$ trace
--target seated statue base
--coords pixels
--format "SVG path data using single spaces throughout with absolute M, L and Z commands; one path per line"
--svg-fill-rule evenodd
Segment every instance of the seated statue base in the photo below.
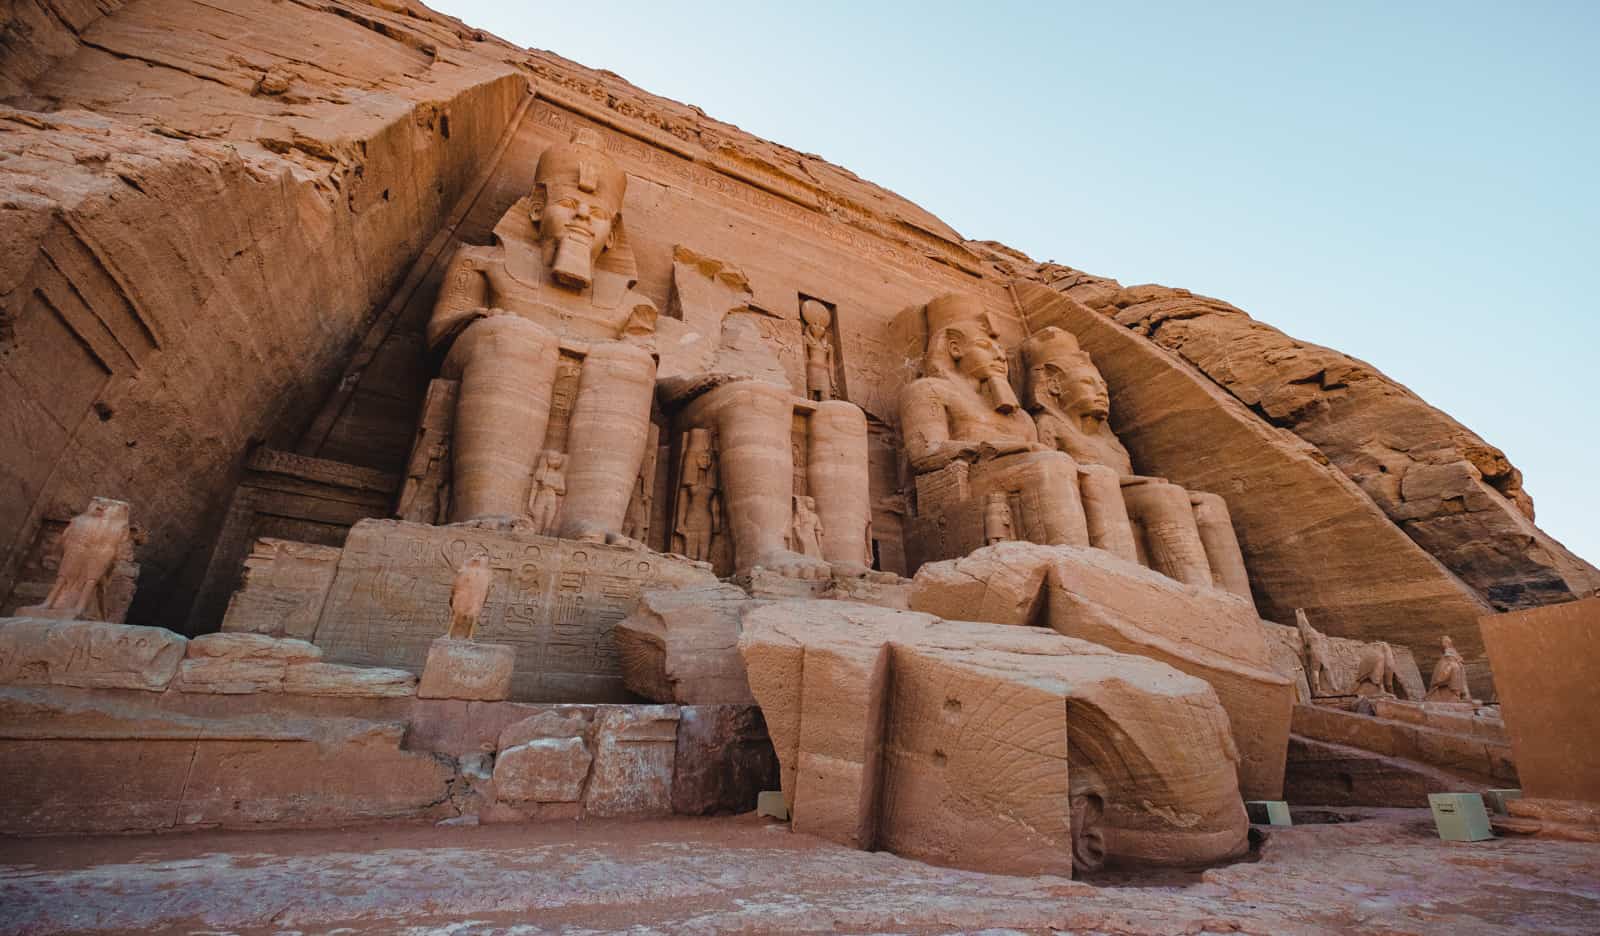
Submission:
M 494 577 L 474 636 L 479 642 L 510 645 L 517 654 L 509 697 L 515 701 L 618 702 L 632 699 L 623 684 L 621 662 L 612 633 L 614 625 L 632 611 L 643 590 L 715 584 L 716 578 L 701 565 L 634 546 L 582 542 L 475 525 L 436 526 L 395 520 L 363 520 L 352 528 L 343 548 L 315 582 L 293 582 L 296 607 L 319 607 L 306 638 L 323 648 L 327 662 L 398 668 L 421 674 L 433 641 L 445 635 L 451 621 L 450 596 L 455 574 L 467 557 L 488 554 Z M 254 569 L 232 601 L 241 606 L 272 605 L 272 591 L 289 585 L 263 567 Z M 223 629 L 271 633 L 269 617 L 229 614 Z M 261 563 L 270 557 L 258 550 Z M 308 587 L 321 593 L 308 597 Z

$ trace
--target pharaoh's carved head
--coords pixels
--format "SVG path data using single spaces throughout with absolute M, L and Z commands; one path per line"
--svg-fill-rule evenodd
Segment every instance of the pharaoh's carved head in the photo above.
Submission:
M 626 186 L 626 174 L 601 148 L 599 135 L 592 129 L 583 129 L 574 134 L 570 143 L 552 146 L 542 154 L 536 167 L 533 212 L 538 238 L 557 283 L 581 290 L 592 282 L 594 266 L 603 251 L 610 245 L 621 212 Z
M 925 372 L 931 375 L 942 373 L 950 377 L 957 373 L 979 381 L 1007 377 L 1008 362 L 991 318 L 979 299 L 965 294 L 949 294 L 932 300 L 927 306 L 928 339 L 926 349 Z
M 1109 417 L 1109 395 L 1107 385 L 1087 353 L 1082 351 L 1073 335 L 1052 325 L 1032 336 L 1023 344 L 1022 351 L 1027 373 L 1027 401 L 1030 408 L 1044 410 L 1071 417 L 1104 420 Z

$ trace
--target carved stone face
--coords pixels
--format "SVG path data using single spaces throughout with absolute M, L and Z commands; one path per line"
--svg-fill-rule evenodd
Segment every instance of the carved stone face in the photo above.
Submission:
M 947 328 L 945 335 L 948 354 L 964 375 L 972 379 L 1005 378 L 1008 373 L 1008 362 L 1005 352 L 991 335 L 977 328 Z
M 1076 416 L 1104 420 L 1109 416 L 1109 395 L 1105 381 L 1092 365 L 1085 362 L 1074 366 L 1063 367 L 1052 365 L 1049 369 L 1051 373 L 1050 391 L 1058 400 L 1063 412 Z
M 592 280 L 594 266 L 611 240 L 626 188 L 626 176 L 602 149 L 593 133 L 580 132 L 571 143 L 554 146 L 541 155 L 535 174 L 536 223 L 540 245 L 557 283 L 577 289 L 587 287 Z

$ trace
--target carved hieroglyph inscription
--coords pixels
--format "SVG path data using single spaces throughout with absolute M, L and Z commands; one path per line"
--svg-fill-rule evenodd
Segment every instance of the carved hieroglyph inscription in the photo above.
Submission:
M 436 527 L 400 521 L 367 520 L 352 527 L 315 638 L 329 661 L 421 671 L 430 643 L 449 628 L 451 586 L 461 565 L 472 555 L 487 555 L 493 577 L 475 636 L 478 641 L 512 645 L 518 654 L 511 698 L 528 701 L 614 701 L 626 698 L 612 627 L 632 610 L 642 589 L 715 583 L 709 570 L 639 549 L 458 526 Z

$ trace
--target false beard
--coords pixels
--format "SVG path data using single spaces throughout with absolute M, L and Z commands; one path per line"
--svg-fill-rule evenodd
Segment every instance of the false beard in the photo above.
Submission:
M 1002 376 L 992 376 L 981 379 L 980 390 L 987 404 L 996 412 L 1007 415 L 1016 411 L 1020 405 L 1014 390 L 1008 380 Z

